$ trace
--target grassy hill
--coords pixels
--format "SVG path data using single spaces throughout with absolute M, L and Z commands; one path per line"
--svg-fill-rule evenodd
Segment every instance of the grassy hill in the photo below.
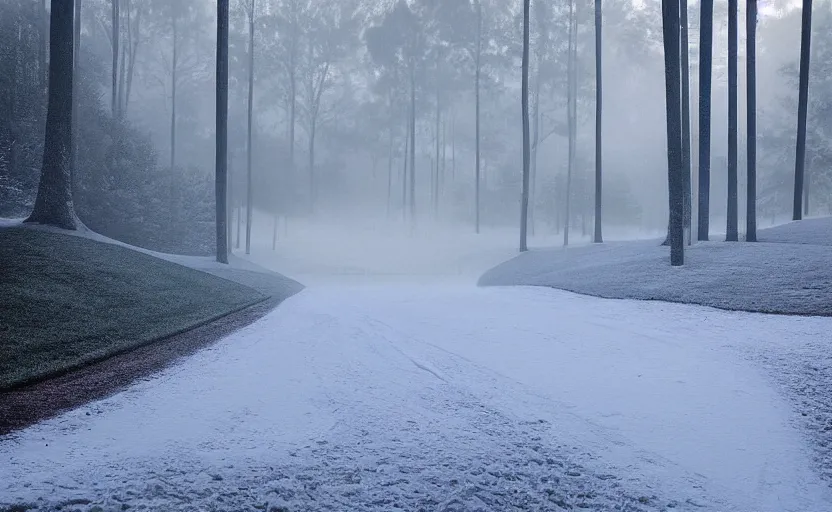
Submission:
M 15 227 L 0 229 L 0 391 L 63 372 L 183 331 L 265 300 L 265 295 L 249 287 L 119 246 L 52 232 Z
M 660 246 L 660 240 L 609 243 L 536 250 L 525 253 L 486 272 L 479 280 L 480 286 L 502 286 L 519 285 L 546 286 L 584 294 L 608 298 L 655 300 L 705 305 L 730 310 L 796 315 L 832 316 L 832 216 L 801 221 L 761 230 L 756 243 L 736 242 L 701 242 L 687 248 L 685 266 L 673 268 L 669 263 L 669 248 Z

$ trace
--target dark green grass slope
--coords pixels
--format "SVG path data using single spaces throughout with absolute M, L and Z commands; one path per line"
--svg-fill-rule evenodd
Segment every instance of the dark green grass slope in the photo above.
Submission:
M 23 228 L 0 228 L 0 390 L 53 375 L 191 328 L 265 299 L 264 295 L 248 287 L 126 248 L 67 235 Z

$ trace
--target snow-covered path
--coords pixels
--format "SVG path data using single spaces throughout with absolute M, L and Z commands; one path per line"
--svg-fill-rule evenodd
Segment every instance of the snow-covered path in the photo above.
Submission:
M 75 499 L 76 506 L 121 510 L 121 503 L 170 510 L 282 509 L 297 510 L 558 510 L 568 506 L 597 510 L 832 511 L 829 489 L 814 473 L 809 443 L 798 429 L 794 411 L 757 360 L 778 357 L 784 346 L 819 347 L 832 331 L 832 319 L 769 317 L 672 304 L 601 300 L 543 288 L 480 289 L 470 286 L 406 286 L 313 287 L 290 299 L 269 316 L 178 366 L 115 396 L 0 440 L 0 503 L 34 503 L 49 508 Z

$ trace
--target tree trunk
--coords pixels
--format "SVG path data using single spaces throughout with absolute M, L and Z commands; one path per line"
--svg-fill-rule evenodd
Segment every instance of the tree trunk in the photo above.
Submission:
M 173 37 L 172 52 L 172 88 L 171 103 L 172 107 L 171 114 L 170 137 L 170 146 L 171 150 L 170 159 L 171 172 L 175 167 L 176 161 L 176 104 L 177 82 L 177 77 L 178 37 L 177 16 L 173 13 L 172 24 L 172 33 Z M 222 8 L 222 4 L 218 4 L 218 9 Z
M 480 205 L 481 173 L 481 151 L 480 146 L 481 140 L 480 97 L 482 36 L 482 30 L 483 20 L 481 0 L 476 0 L 477 22 L 477 34 L 475 64 L 475 233 L 480 234 Z
M 48 66 L 47 57 L 49 50 L 50 26 L 50 15 L 47 9 L 47 0 L 42 0 L 41 9 L 41 34 L 38 59 L 39 65 L 39 79 L 41 83 L 41 87 L 45 90 L 48 85 L 49 74 L 51 70 Z
M 709 216 L 711 121 L 711 89 L 712 67 L 713 31 L 713 0 L 701 0 L 699 90 L 699 143 L 698 224 L 697 235 L 699 241 L 707 241 L 709 237 Z
M 72 150 L 72 136 L 74 7 L 73 2 L 62 0 L 52 0 L 50 19 L 49 78 L 47 113 L 42 169 L 35 203 L 33 211 L 26 221 L 50 225 L 65 229 L 75 230 L 78 226 L 72 198 L 70 170 Z
M 229 21 L 229 0 L 218 0 L 217 7 L 217 47 L 216 70 L 216 174 L 215 178 L 216 190 L 216 260 L 221 263 L 228 263 L 227 214 L 227 175 L 228 157 L 227 153 L 228 133 L 228 47 Z
M 255 25 L 254 18 L 255 0 L 251 0 L 249 6 L 249 39 L 248 80 L 247 143 L 247 170 L 246 217 L 246 226 L 245 253 L 250 255 L 251 247 L 251 236 L 252 214 L 253 207 L 252 198 L 253 194 L 252 171 L 252 139 L 253 117 L 254 75 L 254 33 Z
M 405 143 L 403 157 L 402 191 L 402 199 L 401 203 L 402 207 L 402 220 L 406 222 L 407 212 L 407 195 L 408 173 L 408 169 L 410 134 L 410 116 L 409 113 L 406 117 L 405 136 Z
M 596 105 L 595 134 L 595 199 L 594 232 L 593 243 L 602 243 L 602 162 L 602 7 L 601 0 L 595 0 L 595 35 L 596 77 Z
M 568 246 L 569 240 L 570 216 L 571 187 L 572 177 L 575 160 L 576 140 L 576 94 L 577 34 L 577 17 L 575 0 L 569 0 L 569 26 L 568 61 L 568 97 L 567 120 L 569 134 L 567 177 L 565 195 L 564 246 Z
M 112 6 L 112 80 L 111 103 L 111 113 L 114 118 L 119 118 L 118 90 L 118 78 L 119 56 L 120 22 L 120 0 L 111 0 Z
M 670 225 L 669 233 L 671 252 L 671 265 L 680 266 L 684 264 L 684 188 L 682 153 L 681 87 L 681 72 L 679 34 L 680 19 L 679 14 L 679 0 L 663 0 L 662 3 L 666 90 L 668 170 Z
M 757 0 L 747 0 L 747 52 L 746 56 L 747 62 L 747 189 L 746 242 L 757 242 L 756 231 L 757 227 L 756 214 L 756 108 L 756 35 L 757 13 Z
M 386 210 L 387 218 L 389 221 L 391 212 L 392 188 L 394 155 L 394 127 L 393 118 L 391 118 L 389 129 L 388 162 L 387 191 Z M 391 112 L 392 110 L 392 98 L 388 98 L 388 106 Z
M 80 95 L 80 49 L 81 27 L 81 16 L 82 0 L 75 0 L 74 5 L 74 25 L 73 48 L 73 74 L 72 123 L 72 153 L 70 169 L 70 184 L 73 200 L 77 200 L 77 192 L 78 178 L 77 174 L 79 153 L 80 149 L 80 136 L 79 131 L 80 121 L 79 117 Z
M 455 111 L 456 110 L 452 109 L 451 132 L 451 170 L 452 182 L 455 183 L 456 171 L 456 160 L 455 155 L 456 153 L 455 148 L 456 150 L 455 127 Z
M 691 156 L 691 132 L 690 109 L 690 86 L 689 45 L 688 14 L 688 0 L 680 0 L 680 26 L 681 48 L 680 52 L 681 62 L 681 107 L 682 129 L 682 164 L 684 196 L 684 226 L 686 243 L 691 244 L 692 215 Z
M 309 180 L 310 206 L 310 213 L 314 214 L 315 212 L 317 190 L 316 189 L 315 164 L 315 147 L 316 125 L 316 121 L 313 117 L 311 121 L 308 150 Z
M 529 94 L 529 57 L 530 35 L 530 0 L 524 0 L 524 5 L 522 75 L 522 97 L 521 101 L 523 140 L 523 162 L 522 185 L 520 231 L 520 252 L 528 251 L 527 240 L 528 218 L 531 156 L 530 151 Z
M 141 41 L 141 31 L 140 33 L 141 23 L 142 8 L 141 4 L 137 10 L 134 28 L 132 28 L 130 38 L 131 42 L 130 59 L 127 73 L 126 84 L 126 92 L 124 100 L 124 110 L 122 114 L 126 115 L 129 106 L 132 89 L 132 86 L 138 49 Z
M 529 232 L 530 236 L 534 236 L 535 232 L 536 218 L 536 192 L 538 161 L 538 155 L 540 140 L 540 95 L 542 79 L 542 52 L 537 52 L 537 59 L 538 64 L 536 72 L 533 111 L 531 115 L 533 121 L 531 151 L 530 174 L 529 207 Z
M 440 133 L 442 106 L 441 103 L 441 89 L 439 80 L 440 66 L 440 61 L 439 54 L 437 54 L 436 73 L 437 71 L 436 90 L 436 101 L 435 124 L 435 173 L 433 187 L 433 200 L 434 218 L 438 220 L 439 206 L 439 172 L 440 150 Z
M 795 170 L 793 216 L 793 220 L 801 220 L 803 213 L 802 204 L 804 189 L 804 183 L 808 103 L 808 94 L 810 59 L 812 0 L 803 0 L 801 35 L 801 42 L 799 76 L 798 119 Z
M 738 139 L 737 134 L 738 130 L 737 107 L 738 96 L 737 85 L 738 23 L 737 18 L 738 0 L 729 0 L 728 4 L 729 8 L 728 31 L 728 91 L 729 95 L 728 108 L 728 201 L 727 208 L 726 241 L 738 241 Z
M 410 218 L 412 223 L 415 223 L 416 219 L 415 192 L 416 183 L 415 176 L 415 162 L 416 124 L 415 75 L 415 71 L 411 66 L 410 79 L 410 99 L 411 103 L 410 108 L 410 174 Z
M 125 22 L 127 26 L 128 36 L 127 41 L 121 44 L 120 45 L 119 77 L 118 80 L 118 97 L 117 106 L 120 118 L 124 118 L 124 108 L 125 88 L 127 61 L 129 56 L 130 42 L 129 33 L 130 35 L 130 22 L 131 24 L 129 4 L 128 2 Z

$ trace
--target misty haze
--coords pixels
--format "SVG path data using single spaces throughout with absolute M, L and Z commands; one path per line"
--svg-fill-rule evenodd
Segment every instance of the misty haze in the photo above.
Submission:
M 832 26 L 831 0 L 561 0 L 0 0 L 0 512 L 45 511 L 566 511 L 826 512 L 832 510 Z

